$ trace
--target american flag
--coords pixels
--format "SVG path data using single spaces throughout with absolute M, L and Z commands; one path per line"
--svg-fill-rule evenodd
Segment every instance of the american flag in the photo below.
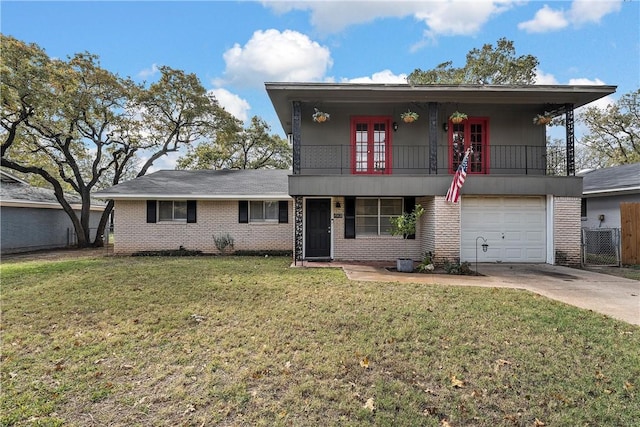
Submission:
M 450 187 L 446 195 L 445 201 L 452 203 L 458 203 L 460 196 L 460 191 L 464 183 L 467 174 L 468 162 L 468 158 L 472 148 L 468 148 L 466 152 L 462 162 L 459 166 L 455 173 Z

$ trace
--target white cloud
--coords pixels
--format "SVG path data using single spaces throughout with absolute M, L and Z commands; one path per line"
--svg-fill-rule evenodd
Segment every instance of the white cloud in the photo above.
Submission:
M 542 9 L 538 10 L 532 20 L 526 21 L 518 24 L 518 29 L 523 30 L 528 33 L 541 33 L 559 30 L 569 25 L 564 12 L 560 10 L 553 10 L 548 5 L 544 5 Z
M 621 8 L 622 0 L 608 0 L 604 1 L 600 0 L 574 0 L 568 13 L 567 14 L 571 22 L 576 25 L 592 22 L 596 23 L 600 22 L 601 18 L 610 13 L 619 11 Z
M 387 1 L 292 1 L 271 0 L 262 2 L 264 6 L 268 7 L 278 14 L 283 14 L 297 10 L 309 11 L 311 24 L 319 32 L 324 34 L 331 33 L 337 33 L 350 26 L 360 24 L 372 22 L 379 18 L 394 17 L 404 17 L 412 14 L 420 2 L 408 1 L 397 2 Z
M 415 11 L 415 15 L 416 19 L 424 21 L 427 27 L 425 34 L 431 37 L 439 35 L 471 35 L 477 33 L 486 22 L 509 9 L 516 2 L 508 0 L 480 1 L 450 0 L 448 1 L 426 2 L 415 2 L 420 8 Z
M 148 169 L 147 174 L 148 174 L 162 170 L 175 170 L 178 158 L 183 154 L 179 152 L 172 152 L 161 157 L 154 161 L 153 165 Z M 149 156 L 141 156 L 138 163 L 141 166 L 148 160 Z
M 285 13 L 295 10 L 304 10 L 310 12 L 310 20 L 315 29 L 321 33 L 336 33 L 352 25 L 374 22 L 378 19 L 389 18 L 402 18 L 413 15 L 418 21 L 424 21 L 427 27 L 425 32 L 430 38 L 440 34 L 451 35 L 459 35 L 474 34 L 491 18 L 507 10 L 514 4 L 523 3 L 519 0 L 484 0 L 480 1 L 458 0 L 405 1 L 377 1 L 263 1 L 264 5 L 277 13 Z
M 570 25 L 577 27 L 587 23 L 598 23 L 605 16 L 621 9 L 622 0 L 573 0 L 569 10 L 559 9 L 553 9 L 546 4 L 540 9 L 536 13 L 533 19 L 518 24 L 518 28 L 529 33 L 541 33 L 555 31 L 562 29 Z
M 209 93 L 213 94 L 221 106 L 228 112 L 244 122 L 248 119 L 248 112 L 251 108 L 249 103 L 238 95 L 234 94 L 223 88 L 209 90 Z
M 139 77 L 143 78 L 147 78 L 152 76 L 158 73 L 159 69 L 156 63 L 153 63 L 151 67 L 146 69 L 141 70 L 138 74 Z
M 375 73 L 371 76 L 367 76 L 354 78 L 350 79 L 343 79 L 343 82 L 348 83 L 406 83 L 407 74 L 403 74 L 397 75 L 387 69 L 382 71 Z
M 592 107 L 596 107 L 600 109 L 605 109 L 609 105 L 615 103 L 615 99 L 610 95 L 604 97 L 584 106 L 576 111 L 579 113 L 585 108 Z M 584 78 L 575 78 L 569 80 L 569 85 L 605 85 L 606 83 L 601 80 L 597 78 L 595 80 Z
M 595 80 L 590 79 L 586 78 L 574 78 L 569 80 L 569 85 L 605 85 L 605 83 L 601 80 L 596 78 Z
M 223 57 L 226 63 L 225 76 L 225 82 L 243 86 L 261 86 L 268 81 L 317 81 L 322 79 L 326 72 L 333 64 L 329 49 L 312 40 L 307 36 L 298 32 L 287 30 L 282 32 L 273 29 L 262 31 L 256 31 L 248 42 L 243 47 L 236 43 L 233 47 L 224 53 Z
M 542 85 L 556 85 L 559 83 L 558 82 L 554 75 L 545 73 L 545 72 L 539 69 L 535 69 L 535 84 Z

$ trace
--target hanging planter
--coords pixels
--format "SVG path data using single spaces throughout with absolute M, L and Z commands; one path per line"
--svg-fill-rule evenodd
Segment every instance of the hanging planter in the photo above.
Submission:
M 545 112 L 544 114 L 537 114 L 533 119 L 533 124 L 538 125 L 547 125 L 551 123 L 552 119 L 551 115 L 549 113 Z
M 322 123 L 329 120 L 330 118 L 330 114 L 319 110 L 316 108 L 314 108 L 315 111 L 313 115 L 312 114 L 313 121 L 318 123 Z
M 454 111 L 449 118 L 453 124 L 458 124 L 467 119 L 468 118 L 467 114 L 459 112 L 460 111 Z
M 408 110 L 408 111 L 401 114 L 401 119 L 406 123 L 411 123 L 418 120 L 419 116 L 418 113 Z

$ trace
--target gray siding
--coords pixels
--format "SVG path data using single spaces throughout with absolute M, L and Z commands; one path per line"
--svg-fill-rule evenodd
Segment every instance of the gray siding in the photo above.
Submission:
M 301 162 L 300 175 L 351 175 L 350 121 L 352 116 L 391 116 L 393 121 L 398 122 L 398 131 L 392 133 L 392 175 L 429 175 L 429 136 L 428 103 L 419 104 L 330 104 L 317 107 L 331 114 L 330 122 L 314 123 L 312 119 L 314 104 L 302 104 L 301 145 Z M 444 128 L 450 114 L 457 109 L 466 113 L 471 117 L 482 117 L 488 119 L 488 138 L 490 162 L 489 168 L 492 175 L 545 175 L 546 147 L 545 126 L 533 125 L 532 118 L 540 111 L 533 106 L 523 106 L 466 104 L 462 105 L 439 104 L 436 128 L 438 170 L 430 174 L 447 174 L 449 158 L 447 141 L 448 135 Z M 421 115 L 417 122 L 406 124 L 400 118 L 400 114 L 409 109 Z
M 67 214 L 62 209 L 53 209 L 10 207 L 2 206 L 0 215 L 1 231 L 0 238 L 1 253 L 23 252 L 34 250 L 64 247 L 69 246 L 69 230 L 74 228 Z M 95 237 L 95 228 L 97 228 L 101 212 L 92 212 L 91 219 L 92 237 Z
M 288 178 L 290 195 L 324 196 L 444 196 L 452 181 L 452 176 L 443 175 L 437 176 L 386 176 L 382 175 L 334 176 L 323 176 L 293 175 Z M 565 197 L 580 197 L 582 193 L 582 178 L 578 177 L 530 176 L 510 176 L 468 175 L 462 191 L 462 195 L 551 195 Z

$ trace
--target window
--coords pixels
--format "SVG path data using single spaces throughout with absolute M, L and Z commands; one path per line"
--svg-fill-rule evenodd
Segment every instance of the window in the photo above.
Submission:
M 238 204 L 238 223 L 257 223 L 261 222 L 288 223 L 289 205 L 289 201 L 285 200 L 273 201 L 254 201 L 240 200 Z
M 472 150 L 468 162 L 467 173 L 487 174 L 489 169 L 488 152 L 488 128 L 486 119 L 476 118 L 471 118 L 459 124 L 450 123 L 449 128 L 450 169 L 450 173 L 455 173 L 462 160 L 467 149 L 471 146 Z
M 147 200 L 147 223 L 166 222 L 177 222 L 196 223 L 196 211 L 197 203 L 195 200 L 177 201 L 165 201 Z
M 357 198 L 355 205 L 355 230 L 357 235 L 390 235 L 390 229 L 391 227 L 390 218 L 402 215 L 403 209 L 403 198 Z
M 158 201 L 158 221 L 182 221 L 186 222 L 187 216 L 187 201 Z
M 279 213 L 278 206 L 278 201 L 250 201 L 249 207 L 250 211 L 249 222 L 277 222 Z
M 391 168 L 390 117 L 356 117 L 352 119 L 351 129 L 352 161 L 352 172 L 355 174 L 391 174 Z

